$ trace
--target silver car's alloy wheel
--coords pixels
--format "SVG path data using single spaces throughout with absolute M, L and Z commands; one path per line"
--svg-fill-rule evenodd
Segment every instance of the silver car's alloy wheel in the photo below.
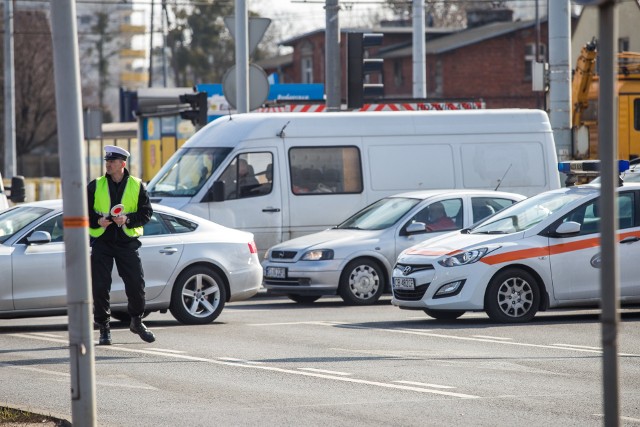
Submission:
M 375 262 L 367 259 L 353 260 L 343 271 L 339 288 L 340 294 L 346 303 L 357 305 L 367 305 L 375 303 L 381 295 L 384 289 L 384 283 L 383 274 Z
M 216 272 L 206 267 L 200 266 L 191 267 L 183 272 L 176 282 L 173 290 L 170 310 L 176 319 L 182 323 L 189 324 L 200 324 L 209 323 L 218 317 L 224 306 L 226 301 L 226 292 L 223 281 Z
M 516 322 L 525 322 L 531 320 L 539 309 L 539 287 L 536 280 L 531 274 L 526 271 L 514 268 L 499 272 L 492 280 L 487 292 L 485 303 L 485 308 L 488 314 L 492 319 L 503 323 Z

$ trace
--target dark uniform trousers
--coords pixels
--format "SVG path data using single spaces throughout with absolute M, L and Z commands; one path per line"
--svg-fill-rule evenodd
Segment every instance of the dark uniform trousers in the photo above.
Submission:
M 145 284 L 142 266 L 138 251 L 141 244 L 137 239 L 126 242 L 115 243 L 111 242 L 105 242 L 97 238 L 92 244 L 91 260 L 92 280 L 94 304 L 94 321 L 99 324 L 104 323 L 110 319 L 110 293 L 112 281 L 112 274 L 114 259 L 119 274 L 125 284 L 125 291 L 128 298 L 128 313 L 133 317 L 143 316 L 145 306 Z

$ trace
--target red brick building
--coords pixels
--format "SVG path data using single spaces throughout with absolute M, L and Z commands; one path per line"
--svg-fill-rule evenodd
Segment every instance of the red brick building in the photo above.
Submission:
M 471 99 L 484 101 L 487 108 L 544 108 L 544 94 L 532 90 L 531 65 L 536 59 L 536 43 L 539 38 L 540 61 L 547 62 L 548 32 L 546 18 L 537 25 L 535 21 L 511 21 L 512 14 L 510 10 L 490 10 L 483 16 L 477 15 L 473 21 L 469 19 L 469 27 L 462 29 L 427 28 L 425 35 L 426 40 L 427 98 L 434 101 L 441 100 Z M 372 50 L 372 56 L 384 58 L 384 95 L 386 99 L 412 98 L 412 30 L 411 26 L 397 27 L 382 26 L 377 28 L 341 30 L 342 94 L 346 100 L 346 34 L 351 31 L 384 33 L 383 45 Z M 324 28 L 285 40 L 280 44 L 293 47 L 292 56 L 284 63 L 279 64 L 280 83 L 325 83 L 325 37 Z

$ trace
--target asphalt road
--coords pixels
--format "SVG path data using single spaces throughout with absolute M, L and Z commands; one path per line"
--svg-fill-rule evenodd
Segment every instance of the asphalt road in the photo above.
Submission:
M 203 326 L 181 326 L 168 314 L 153 314 L 145 321 L 159 339 L 151 345 L 143 342 L 121 325 L 113 331 L 114 346 L 95 348 L 97 417 L 99 426 L 229 426 L 234 425 L 379 426 L 441 426 L 448 425 L 499 426 L 602 426 L 603 420 L 602 363 L 600 325 L 596 311 L 557 311 L 539 314 L 533 322 L 523 325 L 495 325 L 482 313 L 469 313 L 456 321 L 438 322 L 417 311 L 403 311 L 391 306 L 388 297 L 373 307 L 347 307 L 337 298 L 324 298 L 310 306 L 301 306 L 286 299 L 263 297 L 228 305 L 216 323 Z M 0 405 L 21 407 L 70 419 L 69 363 L 65 317 L 0 320 Z M 620 401 L 621 425 L 640 425 L 640 310 L 624 311 L 619 335 Z

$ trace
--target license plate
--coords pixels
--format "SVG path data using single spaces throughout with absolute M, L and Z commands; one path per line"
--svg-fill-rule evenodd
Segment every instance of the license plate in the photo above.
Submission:
M 399 289 L 414 290 L 415 288 L 415 282 L 414 278 L 394 277 L 393 280 L 393 286 L 395 289 Z
M 281 279 L 285 279 L 287 274 L 287 269 L 284 267 L 266 267 L 265 276 L 269 278 Z

